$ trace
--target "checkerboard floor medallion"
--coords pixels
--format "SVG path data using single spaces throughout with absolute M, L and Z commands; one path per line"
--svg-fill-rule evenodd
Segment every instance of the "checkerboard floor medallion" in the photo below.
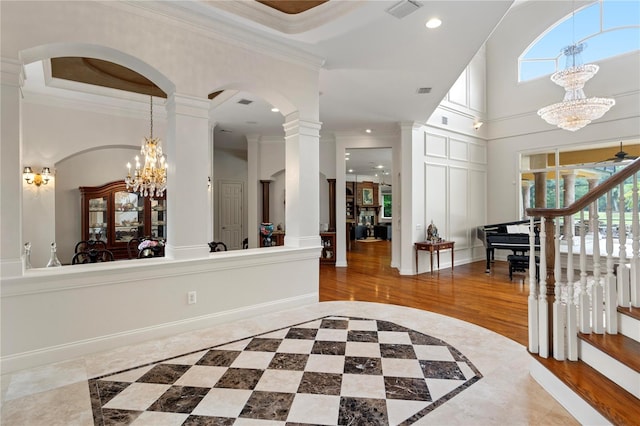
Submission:
M 329 316 L 214 347 L 151 363 L 89 380 L 94 423 L 100 426 L 148 424 L 179 425 L 407 425 L 414 423 L 482 378 L 481 374 L 465 356 L 444 341 L 387 321 L 339 316 Z

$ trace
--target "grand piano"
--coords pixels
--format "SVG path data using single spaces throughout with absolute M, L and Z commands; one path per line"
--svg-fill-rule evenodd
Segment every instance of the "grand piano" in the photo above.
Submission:
M 514 255 L 525 256 L 530 249 L 529 242 L 529 220 L 518 221 L 494 224 L 477 227 L 477 238 L 481 240 L 486 250 L 486 272 L 490 273 L 490 265 L 494 258 L 496 249 L 512 250 Z M 539 238 L 539 228 L 535 225 L 535 246 L 538 251 L 540 247 Z M 539 226 L 539 219 L 534 223 Z

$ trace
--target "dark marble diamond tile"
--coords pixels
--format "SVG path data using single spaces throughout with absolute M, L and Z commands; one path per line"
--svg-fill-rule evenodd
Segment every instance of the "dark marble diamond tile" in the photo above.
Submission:
M 172 386 L 148 408 L 148 411 L 157 411 L 177 413 L 191 413 L 191 412 L 209 392 L 210 388 L 183 386 Z
M 104 426 L 127 425 L 132 423 L 143 411 L 124 410 L 110 409 L 102 409 L 102 423 Z
M 348 330 L 347 341 L 356 342 L 369 342 L 378 343 L 378 335 L 376 331 L 370 331 Z
M 297 391 L 299 393 L 330 395 L 340 395 L 342 380 L 342 374 L 310 372 L 306 372 L 304 373 Z
M 397 325 L 397 324 L 391 322 L 385 321 L 377 320 L 377 327 L 378 331 L 386 331 L 403 332 L 407 332 L 411 331 L 411 330 L 405 327 Z
M 340 402 L 340 408 L 339 412 L 338 425 L 358 425 L 362 426 L 383 425 L 389 425 L 386 407 L 386 401 L 382 399 L 356 398 L 348 397 L 341 397 Z
M 246 389 L 253 390 L 263 374 L 263 370 L 255 369 L 229 368 L 217 382 L 214 387 L 219 388 Z
M 323 319 L 321 322 L 320 328 L 335 329 L 347 329 L 348 327 L 348 320 L 332 319 Z
M 317 329 L 297 328 L 294 327 L 289 329 L 285 338 L 290 339 L 297 339 L 314 340 L 317 333 Z
M 288 416 L 295 394 L 275 392 L 254 391 L 240 413 L 239 417 L 257 419 L 277 421 L 285 421 Z
M 432 401 L 430 393 L 427 385 L 425 379 L 397 377 L 385 377 L 384 380 L 385 384 L 386 396 L 389 399 L 411 400 L 426 401 Z
M 346 348 L 346 342 L 320 341 L 315 341 L 312 350 L 311 354 L 336 355 L 344 355 Z
M 96 380 L 94 383 L 96 387 L 97 395 L 96 395 L 99 399 L 100 404 L 104 405 L 110 401 L 114 397 L 131 384 L 127 382 L 118 382 L 102 380 Z
M 232 426 L 236 419 L 234 418 L 220 417 L 204 416 L 200 416 L 190 415 L 181 426 Z
M 415 352 L 412 345 L 396 344 L 380 344 L 380 350 L 382 358 L 389 358 L 412 359 L 417 359 Z
M 441 340 L 428 335 L 423 334 L 415 331 L 409 331 L 409 336 L 412 344 L 417 345 L 425 345 L 444 346 L 448 346 L 445 342 Z
M 344 369 L 344 373 L 349 374 L 382 375 L 382 367 L 380 358 L 354 357 L 350 357 L 346 356 L 345 359 Z
M 449 350 L 453 357 L 455 361 L 461 361 L 466 362 L 467 360 L 466 358 L 460 351 L 453 347 L 449 346 Z
M 191 366 L 187 365 L 171 364 L 160 364 L 155 366 L 136 381 L 143 383 L 172 384 L 182 376 Z
M 241 351 L 212 350 L 211 350 L 209 350 L 195 365 L 216 366 L 220 366 L 227 367 L 231 365 L 239 355 Z
M 430 361 L 420 360 L 419 363 L 425 378 L 445 379 L 456 380 L 467 380 L 456 362 L 448 361 Z
M 275 352 L 276 352 L 282 341 L 282 339 L 255 338 L 246 346 L 245 350 L 250 351 Z
M 280 353 L 276 353 L 273 358 L 268 368 L 271 369 L 302 371 L 303 371 L 306 365 L 309 356 L 306 354 Z

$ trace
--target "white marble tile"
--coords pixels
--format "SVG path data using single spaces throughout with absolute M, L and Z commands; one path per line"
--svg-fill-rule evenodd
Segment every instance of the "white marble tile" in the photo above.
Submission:
M 380 358 L 381 356 L 380 347 L 378 343 L 364 342 L 346 342 L 345 354 L 346 356 L 361 357 L 373 357 Z
M 292 422 L 325 425 L 336 425 L 338 422 L 338 417 L 340 400 L 340 396 L 324 395 L 302 394 L 297 394 L 294 399 L 292 406 L 287 419 L 288 422 Z

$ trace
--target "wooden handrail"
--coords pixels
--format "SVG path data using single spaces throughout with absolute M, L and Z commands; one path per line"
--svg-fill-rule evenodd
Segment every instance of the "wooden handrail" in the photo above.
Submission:
M 561 208 L 526 208 L 527 216 L 552 218 L 572 215 L 578 212 L 597 200 L 609 191 L 640 170 L 640 156 L 623 169 L 614 174 L 569 206 Z

